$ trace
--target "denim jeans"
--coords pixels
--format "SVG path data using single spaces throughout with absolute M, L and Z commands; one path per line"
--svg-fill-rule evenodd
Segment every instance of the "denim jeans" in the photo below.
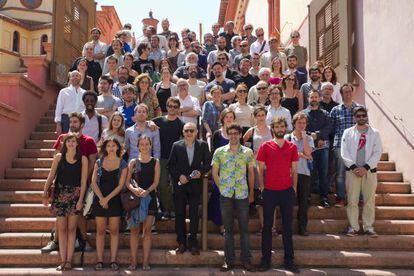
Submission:
M 333 149 L 334 153 L 334 157 L 336 165 L 336 188 L 337 198 L 340 200 L 345 200 L 345 191 L 346 193 L 345 184 L 345 175 L 346 167 L 341 156 L 341 149 L 339 148 L 335 148 Z
M 66 114 L 62 114 L 61 116 L 61 120 L 60 124 L 61 124 L 62 133 L 68 133 L 69 129 L 69 122 L 70 124 L 69 116 Z
M 316 150 L 312 153 L 313 159 L 313 165 L 312 177 L 313 185 L 317 184 L 319 189 L 320 199 L 322 200 L 326 200 L 329 192 L 328 171 L 329 154 L 329 150 L 330 149 L 326 148 Z
M 231 198 L 224 197 L 220 195 L 221 212 L 222 216 L 223 223 L 225 231 L 225 246 L 224 250 L 225 254 L 225 259 L 226 263 L 234 264 L 235 260 L 234 230 L 234 221 L 237 214 L 240 237 L 241 259 L 242 263 L 250 263 L 251 256 L 250 251 L 250 247 L 248 227 L 249 219 L 249 202 L 248 198 L 244 199 L 237 199 L 233 197 Z

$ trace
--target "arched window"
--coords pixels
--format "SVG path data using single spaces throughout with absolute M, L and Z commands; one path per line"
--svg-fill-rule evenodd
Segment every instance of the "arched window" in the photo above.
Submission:
M 14 52 L 19 52 L 20 50 L 20 35 L 18 31 L 14 31 L 13 33 L 13 37 L 12 50 Z
M 40 53 L 41 55 L 45 55 L 46 54 L 46 50 L 45 52 L 43 45 L 43 42 L 48 42 L 48 38 L 47 34 L 43 34 L 41 37 L 40 44 Z

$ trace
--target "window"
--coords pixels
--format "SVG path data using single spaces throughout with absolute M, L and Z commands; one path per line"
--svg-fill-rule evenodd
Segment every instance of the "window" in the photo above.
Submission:
M 13 37 L 12 50 L 14 52 L 19 52 L 20 50 L 20 35 L 18 31 L 14 31 L 13 33 Z
M 338 4 L 338 0 L 329 0 L 326 4 L 316 15 L 316 23 L 317 59 L 323 61 L 325 65 L 329 65 L 335 68 L 339 65 L 339 21 Z
M 44 33 L 41 37 L 40 44 L 40 53 L 41 55 L 45 55 L 46 54 L 46 50 L 45 52 L 43 45 L 43 42 L 48 42 L 48 36 L 45 34 Z

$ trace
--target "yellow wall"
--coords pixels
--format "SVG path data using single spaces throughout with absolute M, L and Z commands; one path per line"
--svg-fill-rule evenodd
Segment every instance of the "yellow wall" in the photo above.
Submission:
M 0 52 L 0 73 L 7 73 L 14 72 L 18 72 L 20 67 L 20 58 L 6 53 Z
M 41 5 L 37 8 L 33 10 L 30 10 L 26 8 L 17 0 L 11 1 L 9 0 L 3 8 L 13 8 L 13 7 L 25 9 L 25 11 L 12 9 L 8 10 L 2 10 L 1 13 L 13 18 L 20 19 L 29 19 L 34 21 L 47 23 L 52 21 L 52 15 L 43 13 L 36 13 L 32 11 L 43 11 L 53 13 L 53 0 L 43 0 Z

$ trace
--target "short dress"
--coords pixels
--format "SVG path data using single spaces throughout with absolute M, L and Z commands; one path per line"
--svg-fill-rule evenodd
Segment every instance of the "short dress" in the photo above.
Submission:
M 80 194 L 81 180 L 81 166 L 82 160 L 80 159 L 72 164 L 67 162 L 65 154 L 64 156 L 63 154 L 61 160 L 58 166 L 56 180 L 55 188 L 51 205 L 51 210 L 54 216 L 64 216 L 73 215 L 77 214 L 76 205 L 79 199 Z
M 92 208 L 92 215 L 96 217 L 120 217 L 123 212 L 121 200 L 120 193 L 111 199 L 108 203 L 108 208 L 104 209 L 99 203 L 99 199 L 95 194 Z M 121 168 L 109 171 L 105 170 L 101 165 L 101 175 L 99 180 L 98 185 L 103 196 L 105 197 L 111 193 L 119 184 L 119 176 Z
M 152 184 L 154 180 L 155 167 L 156 163 L 156 159 L 152 157 L 149 162 L 143 163 L 135 158 L 135 164 L 139 163 L 140 169 L 137 169 L 136 165 L 133 173 L 132 177 L 136 182 L 141 189 L 147 190 Z M 148 215 L 155 216 L 157 213 L 158 209 L 157 205 L 156 192 L 152 191 L 149 195 L 151 198 L 148 208 Z M 139 226 L 132 222 L 135 220 L 131 219 L 128 222 L 129 229 L 130 228 Z M 135 212 L 131 212 L 131 216 L 137 213 Z M 136 207 L 139 208 L 141 207 Z

